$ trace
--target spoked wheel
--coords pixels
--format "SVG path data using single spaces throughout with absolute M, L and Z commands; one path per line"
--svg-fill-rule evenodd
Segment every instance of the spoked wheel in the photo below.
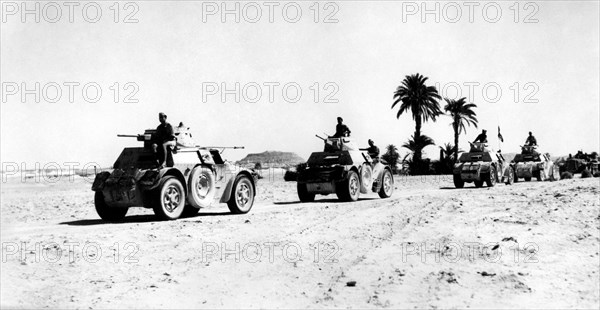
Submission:
M 389 170 L 385 169 L 382 176 L 382 185 L 380 190 L 378 194 L 382 198 L 389 198 L 392 194 L 394 190 L 394 185 L 392 173 Z
M 508 170 L 507 174 L 507 178 L 505 182 L 506 185 L 512 185 L 514 181 L 514 175 L 515 175 L 512 167 L 509 167 Z
M 207 167 L 197 166 L 191 172 L 189 180 L 189 195 L 188 200 L 191 205 L 197 208 L 201 208 L 210 206 L 214 200 L 215 194 L 216 193 L 215 176 L 213 171 Z
M 360 181 L 358 175 L 355 171 L 349 171 L 347 177 L 345 181 L 341 182 L 341 188 L 339 189 L 338 196 L 340 200 L 347 201 L 357 201 L 360 193 Z
M 497 174 L 496 171 L 495 167 L 491 166 L 493 167 L 490 167 L 490 170 L 486 177 L 485 181 L 487 186 L 489 187 L 493 187 L 496 183 Z
M 177 178 L 170 176 L 162 180 L 157 192 L 159 196 L 153 199 L 153 208 L 156 215 L 163 220 L 173 220 L 180 217 L 185 207 L 185 192 L 182 183 Z
M 249 212 L 253 205 L 255 195 L 254 191 L 254 187 L 252 183 L 249 178 L 245 175 L 238 175 L 233 185 L 231 196 L 227 203 L 229 208 L 232 213 L 237 214 L 243 214 Z

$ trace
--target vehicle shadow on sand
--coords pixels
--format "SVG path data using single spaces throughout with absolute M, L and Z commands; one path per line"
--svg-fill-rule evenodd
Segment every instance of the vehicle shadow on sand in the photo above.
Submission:
M 480 188 L 478 188 L 474 186 L 470 186 L 468 187 L 466 186 L 462 188 L 450 187 L 441 187 L 438 189 L 445 190 L 465 190 L 480 189 L 489 188 L 486 186 L 484 186 Z
M 315 200 L 309 203 L 348 203 L 348 201 L 340 201 L 340 200 L 336 198 L 333 198 L 329 199 L 325 199 Z M 273 202 L 273 204 L 278 205 L 302 204 L 306 204 L 302 202 L 298 200 L 299 201 L 291 201 Z M 359 198 L 357 201 L 379 200 L 381 198 Z
M 163 222 L 153 214 L 149 214 L 147 215 L 137 215 L 127 216 L 121 221 L 115 222 L 111 222 L 105 221 L 101 219 L 88 219 L 62 222 L 58 225 L 81 226 L 101 225 L 108 224 L 125 224 L 136 223 L 159 222 Z M 211 212 L 199 213 L 195 215 L 189 216 L 183 216 L 179 219 L 187 219 L 200 218 L 206 216 L 216 216 L 229 215 L 233 216 L 234 214 L 228 211 L 223 212 Z

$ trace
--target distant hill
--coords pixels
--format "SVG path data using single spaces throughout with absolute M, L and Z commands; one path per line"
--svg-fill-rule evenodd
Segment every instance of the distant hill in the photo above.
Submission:
M 296 154 L 292 152 L 270 151 L 266 151 L 261 153 L 251 153 L 236 163 L 243 165 L 253 165 L 260 162 L 263 167 L 268 166 L 278 166 L 278 167 L 290 165 L 294 165 L 305 162 L 305 160 Z

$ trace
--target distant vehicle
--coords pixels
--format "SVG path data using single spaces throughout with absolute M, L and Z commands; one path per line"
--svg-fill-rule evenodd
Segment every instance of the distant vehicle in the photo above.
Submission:
M 554 179 L 554 164 L 550 158 L 549 154 L 543 154 L 537 151 L 537 146 L 522 146 L 522 150 L 521 154 L 516 154 L 512 162 L 511 166 L 514 172 L 514 182 L 518 182 L 519 178 L 522 178 L 526 181 L 530 181 L 534 177 L 539 181 L 545 181 L 547 178 Z
M 220 147 L 184 147 L 168 151 L 165 169 L 157 169 L 156 155 L 152 150 L 152 136 L 156 130 L 146 130 L 144 135 L 119 136 L 134 137 L 144 142 L 143 147 L 126 147 L 114 163 L 112 172 L 101 172 L 96 175 L 92 188 L 95 193 L 95 207 L 99 216 L 105 221 L 118 221 L 123 219 L 130 207 L 152 208 L 159 219 L 166 220 L 174 220 L 182 216 L 189 216 L 198 213 L 200 208 L 207 207 L 217 201 L 227 204 L 232 213 L 248 213 L 253 205 L 256 193 L 257 174 L 253 171 L 239 167 L 223 160 L 219 151 Z
M 512 168 L 505 161 L 502 155 L 489 149 L 485 143 L 471 143 L 471 147 L 470 151 L 461 154 L 458 161 L 454 166 L 453 171 L 453 181 L 456 188 L 463 188 L 465 183 L 473 182 L 477 188 L 482 187 L 485 182 L 488 187 L 492 187 L 499 182 L 503 182 L 508 185 L 512 184 L 514 175 Z
M 297 190 L 300 201 L 305 202 L 314 201 L 316 194 L 326 195 L 335 193 L 341 201 L 356 201 L 361 193 L 376 192 L 382 198 L 387 198 L 392 195 L 394 188 L 394 182 L 391 167 L 378 159 L 372 159 L 366 151 L 360 151 L 351 138 L 344 137 L 342 138 L 321 138 L 324 142 L 324 152 L 312 152 L 305 165 L 298 165 L 297 178 Z
M 566 171 L 573 173 L 580 173 L 586 169 L 590 171 L 593 174 L 599 171 L 599 164 L 598 155 L 595 151 L 590 154 L 584 153 L 582 151 L 578 151 L 575 156 L 567 158 L 560 166 L 559 164 L 559 170 L 561 173 Z

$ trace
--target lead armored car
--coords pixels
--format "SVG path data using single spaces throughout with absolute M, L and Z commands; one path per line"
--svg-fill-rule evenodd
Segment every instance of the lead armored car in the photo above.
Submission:
M 499 182 L 503 182 L 508 185 L 513 183 L 514 174 L 511 166 L 507 164 L 503 157 L 500 153 L 495 152 L 488 148 L 487 144 L 481 143 L 471 143 L 470 151 L 461 154 L 458 161 L 454 166 L 453 173 L 453 181 L 456 188 L 463 188 L 465 183 L 473 182 L 477 188 L 482 187 L 485 182 L 488 187 L 492 187 Z
M 317 194 L 326 195 L 335 193 L 341 201 L 356 201 L 361 193 L 376 192 L 382 198 L 387 198 L 392 195 L 394 188 L 394 182 L 391 168 L 378 159 L 372 159 L 367 152 L 359 150 L 358 146 L 349 138 L 330 138 L 324 139 L 324 151 L 312 153 L 306 163 L 298 166 L 297 187 L 299 199 L 303 202 L 312 202 Z
M 200 209 L 218 202 L 227 204 L 231 212 L 237 214 L 249 212 L 253 205 L 256 193 L 257 174 L 255 172 L 224 161 L 218 149 L 207 147 L 188 147 L 180 146 L 173 150 L 169 149 L 165 168 L 157 169 L 157 157 L 152 148 L 152 136 L 156 130 L 146 130 L 144 135 L 137 135 L 137 140 L 143 142 L 143 147 L 126 147 L 115 162 L 111 172 L 104 171 L 96 175 L 92 188 L 95 193 L 94 201 L 97 213 L 104 221 L 118 221 L 124 218 L 129 208 L 136 207 L 152 208 L 159 219 L 166 220 L 173 220 L 183 216 L 195 215 Z

